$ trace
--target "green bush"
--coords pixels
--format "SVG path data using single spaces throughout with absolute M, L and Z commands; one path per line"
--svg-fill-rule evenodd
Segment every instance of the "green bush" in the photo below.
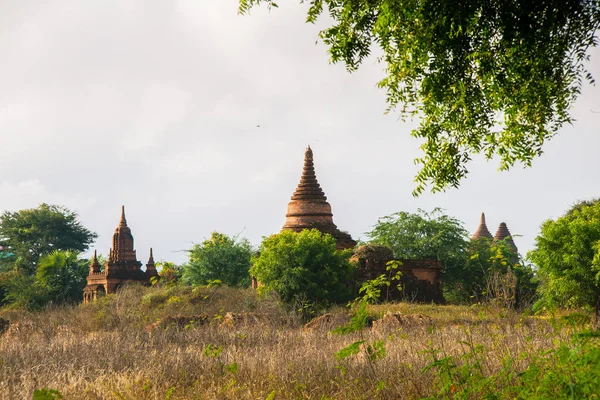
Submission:
M 183 266 L 183 279 L 186 284 L 197 285 L 204 285 L 208 284 L 212 281 L 220 281 L 224 284 L 230 286 L 247 287 L 251 284 L 249 272 L 252 249 L 250 243 L 245 239 L 237 240 L 237 238 L 228 236 L 217 232 L 213 232 L 210 239 L 206 240 L 200 244 L 195 244 L 189 252 L 190 259 L 188 263 Z
M 253 266 L 250 272 L 261 284 L 261 291 L 275 291 L 284 302 L 300 301 L 304 304 L 320 304 L 346 302 L 350 296 L 349 282 L 353 269 L 349 261 L 351 251 L 336 251 L 336 240 L 331 235 L 322 233 L 315 229 L 299 232 L 285 231 L 264 239 L 259 248 L 259 254 L 254 260 Z

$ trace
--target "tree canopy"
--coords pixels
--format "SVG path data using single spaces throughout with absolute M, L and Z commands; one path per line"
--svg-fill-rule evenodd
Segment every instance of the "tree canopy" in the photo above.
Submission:
M 265 238 L 259 248 L 258 256 L 254 260 L 250 272 L 260 283 L 263 291 L 276 291 L 284 302 L 291 302 L 297 300 L 321 304 L 347 301 L 351 293 L 348 285 L 353 269 L 349 261 L 350 251 L 336 251 L 336 241 L 331 235 L 322 233 L 315 229 L 298 232 L 286 231 Z
M 514 250 L 503 241 L 498 242 L 487 239 L 470 240 L 462 222 L 446 214 L 438 207 L 429 213 L 419 209 L 416 213 L 400 212 L 380 218 L 377 223 L 367 235 L 371 243 L 390 247 L 396 258 L 419 259 L 438 259 L 444 268 L 443 275 L 444 298 L 453 303 L 463 303 L 498 300 L 502 291 L 504 305 L 517 306 L 527 305 L 534 296 L 536 285 L 532 282 L 533 274 L 531 268 L 522 264 Z M 501 282 L 507 277 L 511 278 L 511 283 Z
M 188 251 L 190 258 L 188 263 L 183 266 L 183 279 L 185 283 L 196 285 L 203 285 L 215 280 L 219 280 L 223 283 L 230 286 L 249 286 L 251 282 L 249 272 L 252 253 L 252 248 L 249 242 L 245 239 L 238 240 L 236 238 L 217 232 L 212 232 L 210 239 L 204 241 L 200 244 L 196 244 Z
M 537 265 L 541 280 L 540 294 L 544 303 L 567 307 L 588 306 L 595 308 L 596 316 L 600 315 L 600 200 L 578 202 L 564 215 L 555 220 L 547 220 L 542 224 L 540 233 L 536 239 L 536 247 L 527 256 Z
M 467 250 L 469 245 L 468 234 L 461 221 L 443 213 L 442 209 L 436 208 L 431 213 L 419 209 L 417 213 L 399 212 L 380 218 L 371 231 L 366 234 L 372 243 L 387 246 L 391 248 L 396 258 L 419 259 L 434 259 L 439 260 L 444 268 L 444 285 L 445 295 L 454 287 L 464 280 L 471 278 L 463 273 L 467 258 Z
M 527 166 L 542 153 L 543 146 L 564 124 L 573 122 L 570 110 L 580 92 L 584 82 L 594 82 L 585 65 L 589 58 L 588 49 L 598 44 L 596 33 L 600 25 L 600 0 L 553 0 L 537 1 L 515 0 L 472 0 L 458 3 L 452 0 L 399 1 L 393 0 L 300 0 L 308 4 L 306 22 L 313 23 L 325 13 L 331 18 L 333 24 L 318 34 L 328 47 L 331 63 L 345 63 L 348 71 L 355 71 L 377 46 L 383 54 L 377 59 L 385 65 L 386 76 L 377 84 L 387 92 L 388 111 L 399 107 L 403 117 L 420 117 L 420 126 L 411 133 L 422 141 L 423 156 L 415 160 L 422 166 L 415 179 L 417 184 L 413 194 L 420 194 L 428 185 L 434 191 L 457 186 L 468 172 L 467 165 L 474 154 L 482 153 L 488 160 L 497 157 L 500 162 L 500 169 L 507 169 L 519 162 Z M 239 11 L 244 15 L 257 5 L 278 6 L 274 0 L 240 0 Z
M 0 243 L 4 248 L 3 252 L 8 255 L 0 259 L 0 267 L 5 270 L 15 267 L 19 269 L 24 273 L 30 275 L 35 274 L 36 266 L 39 258 L 56 250 L 79 252 L 86 251 L 96 238 L 97 234 L 87 229 L 78 221 L 77 214 L 64 207 L 55 205 L 41 204 L 38 208 L 26 209 L 15 212 L 4 212 L 0 217 Z

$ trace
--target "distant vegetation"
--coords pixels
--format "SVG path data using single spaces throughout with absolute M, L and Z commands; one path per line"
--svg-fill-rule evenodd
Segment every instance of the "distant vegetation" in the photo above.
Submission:
M 21 210 L 17 212 L 4 212 L 0 217 L 0 245 L 3 249 L 0 253 L 0 304 L 9 304 L 30 309 L 38 309 L 51 302 L 61 303 L 81 300 L 88 272 L 89 260 L 80 258 L 80 253 L 87 250 L 98 235 L 87 229 L 79 222 L 76 214 L 64 207 L 53 205 L 41 204 L 38 208 Z
M 229 286 L 249 287 L 251 283 L 249 271 L 251 265 L 252 247 L 247 239 L 240 239 L 216 232 L 212 232 L 210 239 L 204 241 L 200 244 L 196 244 L 188 251 L 189 255 L 189 261 L 183 267 L 183 282 L 193 285 L 205 285 L 212 281 L 218 280 Z

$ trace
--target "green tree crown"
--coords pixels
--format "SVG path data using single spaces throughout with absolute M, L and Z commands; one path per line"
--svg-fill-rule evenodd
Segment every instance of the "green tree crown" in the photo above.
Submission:
M 79 252 L 86 251 L 96 238 L 97 234 L 87 229 L 78 221 L 77 214 L 62 206 L 41 204 L 38 208 L 26 209 L 15 212 L 4 212 L 0 217 L 0 243 L 11 256 L 0 259 L 0 267 L 4 270 L 16 267 L 29 275 L 35 274 L 37 262 L 39 258 L 56 250 Z
M 245 287 L 250 285 L 250 276 L 249 272 L 252 253 L 252 248 L 247 239 L 239 239 L 217 232 L 212 232 L 210 239 L 204 241 L 200 244 L 196 244 L 188 251 L 189 255 L 189 262 L 183 266 L 183 279 L 186 283 L 194 285 L 204 285 L 212 281 L 219 280 L 225 284 L 231 286 L 238 286 Z
M 298 232 L 286 231 L 268 237 L 263 240 L 259 248 L 258 256 L 254 258 L 250 272 L 262 285 L 262 291 L 274 291 L 286 302 L 291 302 L 299 298 L 315 303 L 323 304 L 348 301 L 350 294 L 349 285 L 353 270 L 349 260 L 352 251 L 337 251 L 335 238 L 328 234 L 324 234 L 315 229 Z
M 536 248 L 528 253 L 528 258 L 537 266 L 541 281 L 540 294 L 544 303 L 570 307 L 589 306 L 595 308 L 596 314 L 600 315 L 600 200 L 580 202 L 576 204 L 562 216 L 554 220 L 547 220 L 542 224 L 540 233 L 536 238 Z
M 413 193 L 420 194 L 428 184 L 435 191 L 457 186 L 468 172 L 466 165 L 474 154 L 482 153 L 488 160 L 497 157 L 500 161 L 500 169 L 507 169 L 519 162 L 529 166 L 535 157 L 541 155 L 543 146 L 564 124 L 574 122 L 569 110 L 578 96 L 584 82 L 594 82 L 585 65 L 589 58 L 588 49 L 598 44 L 597 32 L 600 22 L 600 0 L 529 1 L 525 0 L 475 0 L 459 2 L 452 0 L 399 1 L 395 0 L 309 0 L 306 21 L 313 24 L 324 13 L 331 25 L 320 32 L 319 37 L 328 46 L 331 63 L 345 63 L 348 71 L 355 71 L 377 46 L 383 51 L 378 61 L 384 63 L 386 76 L 377 84 L 387 92 L 388 111 L 399 107 L 404 118 L 420 117 L 420 126 L 411 133 L 422 141 L 423 156 L 415 160 L 422 166 L 416 177 L 417 185 Z M 258 4 L 277 7 L 275 0 L 239 0 L 239 12 L 245 14 Z

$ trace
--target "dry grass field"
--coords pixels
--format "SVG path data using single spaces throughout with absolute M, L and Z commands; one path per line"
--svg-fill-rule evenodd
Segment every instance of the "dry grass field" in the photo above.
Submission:
M 438 368 L 425 369 L 436 359 L 452 356 L 456 360 L 465 360 L 465 355 L 477 354 L 477 370 L 484 376 L 491 376 L 505 368 L 508 360 L 513 360 L 511 370 L 524 371 L 537 355 L 568 342 L 572 328 L 558 328 L 549 317 L 534 317 L 502 312 L 479 306 L 469 307 L 422 305 L 403 303 L 372 306 L 369 311 L 375 320 L 373 326 L 348 335 L 333 335 L 330 330 L 349 320 L 347 309 L 341 307 L 331 310 L 327 316 L 306 327 L 295 313 L 283 309 L 275 299 L 259 299 L 252 289 L 174 287 L 170 288 L 150 288 L 131 286 L 92 304 L 48 309 L 38 313 L 9 310 L 0 310 L 0 317 L 11 321 L 11 326 L 0 337 L 0 391 L 2 399 L 31 399 L 35 389 L 49 388 L 59 391 L 65 399 L 416 399 L 430 396 L 434 398 L 443 385 Z M 386 355 L 382 358 L 370 363 L 366 350 L 342 360 L 334 358 L 335 352 L 360 339 L 370 342 L 384 340 Z M 493 381 L 499 387 L 511 382 Z

